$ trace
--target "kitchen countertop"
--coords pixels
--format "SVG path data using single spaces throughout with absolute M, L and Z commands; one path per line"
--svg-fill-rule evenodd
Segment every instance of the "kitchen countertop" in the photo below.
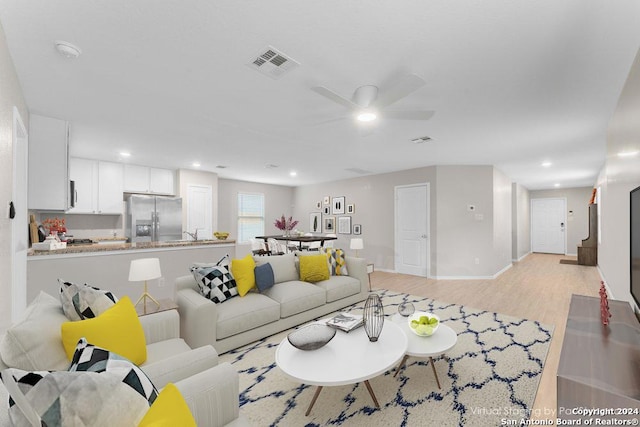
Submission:
M 114 244 L 108 244 L 108 245 L 96 243 L 83 245 L 69 245 L 63 249 L 47 251 L 37 251 L 29 248 L 28 256 L 54 255 L 71 254 L 77 254 L 97 252 L 118 251 L 142 249 L 158 249 L 188 247 L 227 244 L 235 244 L 235 240 L 228 240 L 209 240 L 187 241 L 150 242 L 130 244 L 132 243 Z

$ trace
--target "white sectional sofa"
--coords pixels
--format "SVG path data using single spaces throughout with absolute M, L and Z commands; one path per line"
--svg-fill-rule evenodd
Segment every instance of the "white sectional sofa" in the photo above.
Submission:
M 180 322 L 178 311 L 170 310 L 140 317 L 147 346 L 147 360 L 140 367 L 159 390 L 169 383 L 174 383 L 181 393 L 198 425 L 211 427 L 228 426 L 237 427 L 251 425 L 239 413 L 239 376 L 229 363 L 218 364 L 218 354 L 211 345 L 193 349 L 179 336 Z M 63 348 L 60 333 L 61 324 L 67 321 L 59 301 L 43 291 L 29 307 L 22 322 L 9 329 L 10 337 L 0 336 L 0 371 L 10 367 L 32 371 L 67 370 L 70 365 Z M 11 426 L 8 416 L 8 397 L 6 388 L 0 382 L 0 426 Z
M 329 280 L 312 283 L 300 281 L 296 258 L 291 254 L 279 256 L 255 256 L 256 267 L 268 262 L 273 269 L 275 285 L 264 292 L 252 291 L 243 297 L 234 297 L 222 303 L 216 304 L 201 295 L 193 275 L 182 276 L 176 279 L 177 300 L 181 321 L 181 335 L 190 346 L 195 347 L 211 344 L 220 354 L 327 314 L 366 299 L 368 295 L 368 278 L 365 259 L 345 257 L 348 276 L 330 276 Z

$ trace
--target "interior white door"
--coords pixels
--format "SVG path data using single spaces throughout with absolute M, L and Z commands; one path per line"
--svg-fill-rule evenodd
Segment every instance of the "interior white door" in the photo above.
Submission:
M 11 321 L 15 322 L 22 314 L 27 305 L 26 296 L 27 270 L 27 253 L 29 246 L 28 212 L 27 207 L 28 199 L 27 195 L 28 183 L 28 139 L 27 132 L 17 108 L 13 108 L 13 205 L 16 213 L 12 220 L 11 233 L 11 252 L 12 256 L 11 263 Z M 7 325 L 0 325 L 3 331 Z
M 198 239 L 210 239 L 213 237 L 212 222 L 212 186 L 197 185 L 189 184 L 187 190 L 187 226 L 186 230 L 193 234 L 197 229 Z
M 395 187 L 395 268 L 397 272 L 425 277 L 429 277 L 429 240 L 428 236 L 429 224 L 429 183 Z
M 531 238 L 532 252 L 562 254 L 566 254 L 566 200 L 562 198 L 531 199 Z

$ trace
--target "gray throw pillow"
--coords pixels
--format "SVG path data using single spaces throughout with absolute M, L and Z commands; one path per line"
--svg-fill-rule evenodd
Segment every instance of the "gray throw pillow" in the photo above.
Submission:
M 260 292 L 263 292 L 270 288 L 275 284 L 274 273 L 270 263 L 267 263 L 262 265 L 257 266 L 254 271 L 255 275 L 256 284 Z

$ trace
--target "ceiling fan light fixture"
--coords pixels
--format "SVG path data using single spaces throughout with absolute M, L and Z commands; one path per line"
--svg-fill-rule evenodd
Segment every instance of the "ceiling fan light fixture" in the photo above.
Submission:
M 361 112 L 357 114 L 356 119 L 361 122 L 369 122 L 373 121 L 377 119 L 377 115 L 375 113 L 371 112 Z

